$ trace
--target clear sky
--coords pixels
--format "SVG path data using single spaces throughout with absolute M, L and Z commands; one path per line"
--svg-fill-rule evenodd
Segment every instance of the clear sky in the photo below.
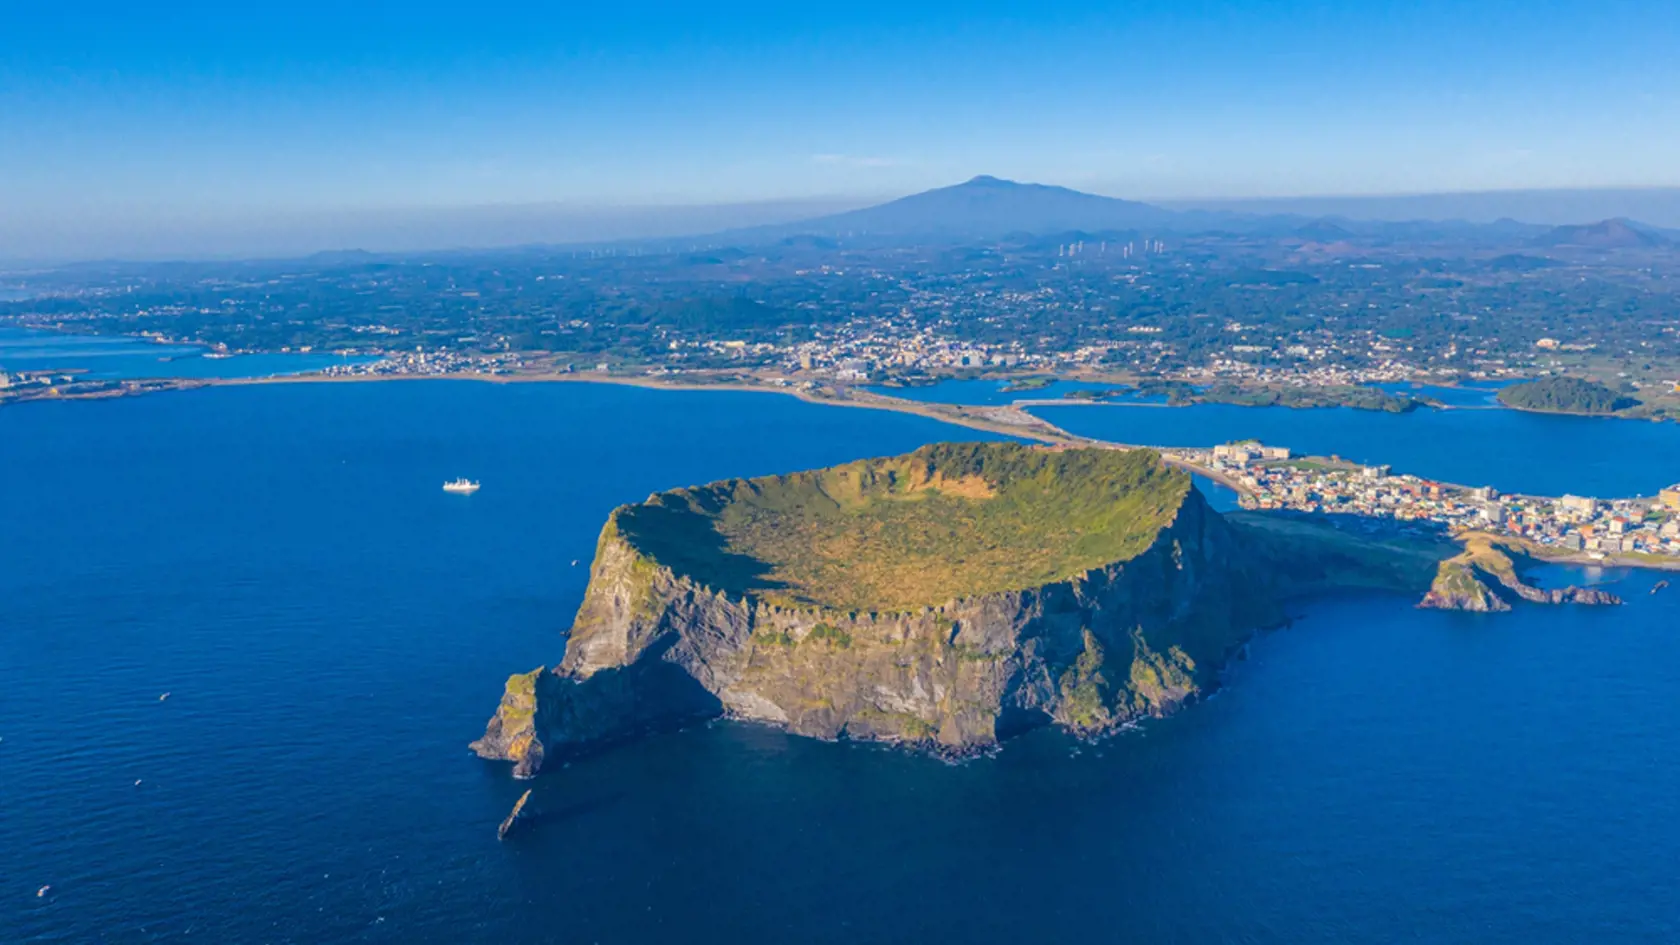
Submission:
M 680 4 L 609 2 L 529 4 L 461 3 L 89 3 L 9 3 L 0 30 L 0 211 L 13 235 L 34 223 L 99 227 L 152 218 L 261 218 L 264 214 L 545 202 L 598 205 L 704 203 L 901 194 L 986 173 L 1141 198 L 1408 192 L 1543 187 L 1680 185 L 1680 1 L 1477 2 L 1060 2 Z

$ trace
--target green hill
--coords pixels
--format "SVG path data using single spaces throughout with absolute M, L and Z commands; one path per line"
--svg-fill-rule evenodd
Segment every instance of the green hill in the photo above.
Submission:
M 1640 401 L 1621 394 L 1604 385 L 1575 377 L 1550 377 L 1506 387 L 1498 395 L 1500 401 L 1510 407 L 1528 410 L 1588 414 L 1608 414 L 1638 406 Z

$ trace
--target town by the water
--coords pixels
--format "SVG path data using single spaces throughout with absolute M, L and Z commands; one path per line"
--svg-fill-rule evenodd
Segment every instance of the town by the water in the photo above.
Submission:
M 1345 462 L 1335 457 L 1294 457 L 1287 448 L 1245 441 L 1206 449 L 1168 449 L 1161 452 L 1192 468 L 1202 468 L 1236 489 L 1243 507 L 1394 519 L 1402 523 L 1430 523 L 1454 533 L 1470 531 L 1491 532 L 1527 541 L 1539 550 L 1623 563 L 1654 563 L 1653 555 L 1680 560 L 1680 483 L 1664 489 L 1655 497 L 1609 498 L 1569 495 L 1553 497 L 1501 493 L 1492 487 L 1452 484 L 1393 471 L 1389 465 L 1368 465 Z

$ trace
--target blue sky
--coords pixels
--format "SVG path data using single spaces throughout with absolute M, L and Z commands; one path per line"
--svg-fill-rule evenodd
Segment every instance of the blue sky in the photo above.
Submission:
M 557 201 L 593 205 L 703 203 L 900 194 L 987 173 L 1143 198 L 1411 192 L 1541 187 L 1680 185 L 1680 2 L 1287 2 L 707 4 L 263 4 L 86 4 L 10 4 L 0 45 L 0 212 L 13 221 L 113 221 Z

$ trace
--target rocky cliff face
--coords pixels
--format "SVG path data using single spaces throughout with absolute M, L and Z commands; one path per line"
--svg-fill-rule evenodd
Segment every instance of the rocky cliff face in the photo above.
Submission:
M 1473 536 L 1467 540 L 1464 552 L 1441 563 L 1430 589 L 1418 604 L 1420 608 L 1485 612 L 1511 611 L 1513 601 L 1548 604 L 1619 605 L 1623 600 L 1609 592 L 1594 588 L 1569 587 L 1558 589 L 1545 589 L 1533 586 L 1522 580 L 1511 557 L 1487 539 Z
M 559 667 L 512 676 L 498 712 L 474 748 L 482 757 L 513 761 L 518 776 L 531 776 L 556 755 L 645 730 L 720 715 L 776 724 L 808 736 L 890 741 L 958 754 L 985 750 L 1013 732 L 1050 723 L 1078 733 L 1103 733 L 1140 717 L 1164 715 L 1208 688 L 1223 657 L 1256 626 L 1277 622 L 1281 613 L 1248 566 L 1230 527 L 1193 489 L 1143 553 L 1041 587 L 973 596 L 910 612 L 874 613 L 772 605 L 751 595 L 731 596 L 669 570 L 639 551 L 620 531 L 617 510 L 602 531 L 586 594 Z

